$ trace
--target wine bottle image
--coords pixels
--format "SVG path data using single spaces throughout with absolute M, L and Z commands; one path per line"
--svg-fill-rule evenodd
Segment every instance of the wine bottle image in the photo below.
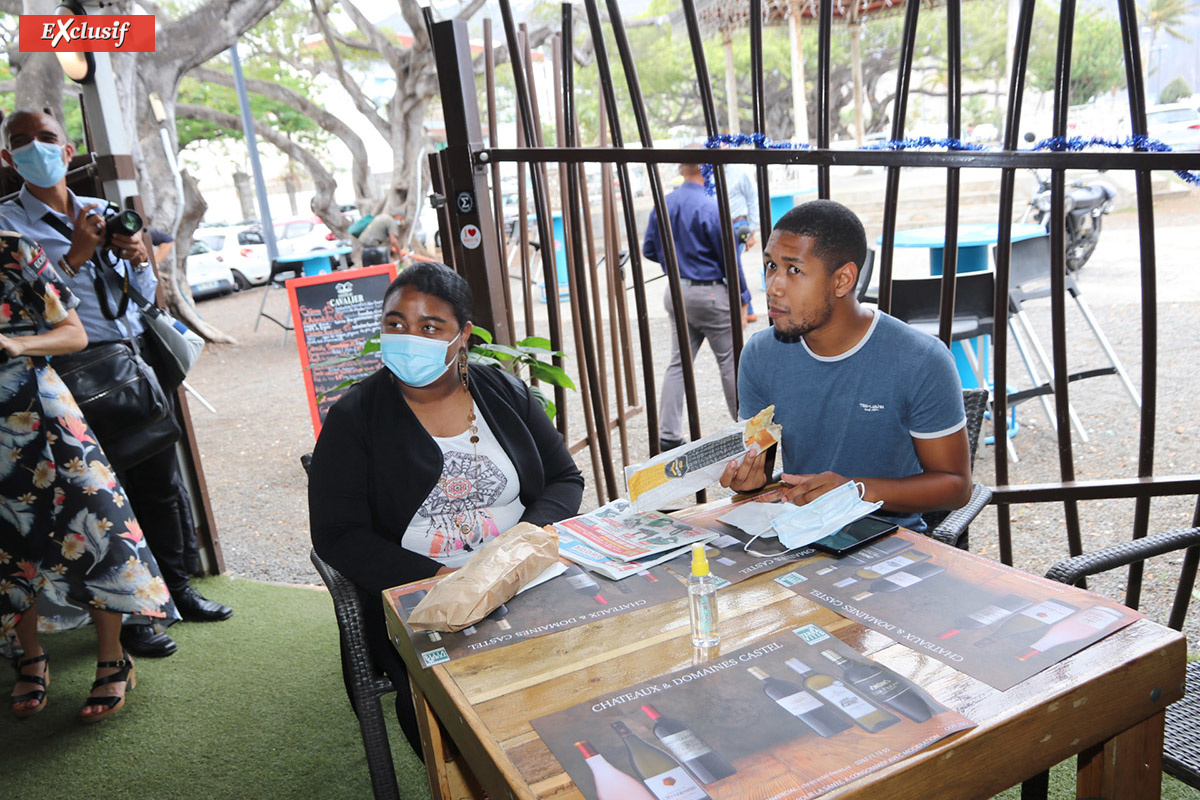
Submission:
M 843 682 L 826 673 L 818 672 L 798 659 L 791 658 L 784 661 L 788 666 L 800 674 L 805 675 L 804 686 L 815 693 L 850 717 L 858 726 L 871 733 L 877 732 L 900 721 L 899 717 L 874 703 Z
M 600 585 L 578 565 L 570 564 L 562 575 L 571 588 L 583 594 L 590 596 L 598 605 L 607 605 L 607 601 L 601 593 Z
M 998 640 L 1033 632 L 1064 619 L 1080 609 L 1076 606 L 1057 600 L 1046 600 L 1023 610 L 1009 617 L 989 633 L 975 642 L 975 646 L 989 646 Z
M 872 582 L 868 590 L 854 595 L 852 599 L 859 601 L 881 592 L 893 592 L 914 585 L 944 572 L 945 568 L 926 561 L 921 561 L 913 564 L 905 569 L 893 572 Z
M 1085 639 L 1098 633 L 1105 628 L 1121 619 L 1121 613 L 1114 609 L 1102 606 L 1094 606 L 1078 612 L 1051 626 L 1040 639 L 1033 643 L 1028 651 L 1018 657 L 1023 661 L 1057 646 Z
M 929 559 L 929 554 L 914 550 L 902 552 L 896 556 L 885 559 L 857 569 L 853 575 L 836 582 L 835 586 L 843 588 L 861 581 L 874 580 L 897 571 L 905 569 L 916 563 Z
M 574 742 L 591 771 L 596 788 L 598 800 L 656 800 L 653 796 L 639 780 L 612 765 L 588 740 Z
M 912 543 L 897 537 L 886 537 L 839 558 L 835 559 L 832 563 L 818 570 L 815 574 L 822 575 L 827 574 L 841 568 L 858 568 L 889 558 L 913 546 Z
M 917 722 L 924 722 L 943 709 L 913 684 L 889 669 L 877 663 L 846 656 L 831 650 L 822 650 L 821 655 L 840 667 L 845 680 L 872 699 Z
M 851 721 L 841 713 L 828 705 L 822 700 L 802 687 L 788 681 L 772 677 L 759 667 L 749 667 L 748 671 L 762 682 L 764 693 L 779 705 L 798 719 L 814 732 L 824 738 L 828 738 L 851 727 Z
M 712 800 L 709 796 L 683 767 L 671 755 L 650 744 L 630 730 L 623 721 L 617 720 L 611 725 L 625 743 L 634 771 L 657 800 Z
M 501 630 L 511 630 L 512 624 L 506 618 L 509 611 L 506 605 L 502 603 L 485 618 L 494 621 Z
M 1015 594 L 1008 594 L 1001 598 L 955 620 L 954 627 L 941 634 L 939 638 L 944 639 L 949 639 L 964 630 L 978 630 L 995 624 L 1032 605 L 1032 601 Z
M 714 750 L 701 738 L 682 722 L 676 719 L 664 716 L 651 704 L 641 705 L 641 709 L 653 723 L 653 733 L 659 741 L 705 785 L 735 774 L 736 770 L 727 760 Z
M 407 619 L 427 594 L 427 591 L 422 589 L 403 595 L 399 599 L 400 605 L 405 611 L 405 619 Z M 441 642 L 441 635 L 436 631 L 425 631 L 423 632 L 415 632 L 419 635 L 423 633 L 428 642 L 433 643 Z

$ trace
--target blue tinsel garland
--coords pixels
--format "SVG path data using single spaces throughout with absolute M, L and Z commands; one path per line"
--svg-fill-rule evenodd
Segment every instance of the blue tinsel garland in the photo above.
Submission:
M 1112 140 L 1099 137 L 1051 137 L 1035 143 L 1029 150 L 1033 151 L 1048 150 L 1056 152 L 1079 151 L 1092 147 L 1154 152 L 1171 152 L 1172 148 L 1160 141 L 1146 136 L 1138 135 L 1119 140 Z M 915 137 L 897 141 L 890 141 L 864 146 L 864 150 L 888 149 L 893 150 L 919 149 L 936 147 L 951 150 L 983 151 L 988 149 L 979 144 L 964 142 L 954 138 Z M 737 147 L 751 145 L 759 149 L 813 149 L 810 145 L 788 142 L 777 142 L 760 133 L 746 134 L 721 134 L 707 138 L 705 148 L 718 148 L 724 146 Z M 715 191 L 712 164 L 702 164 L 702 170 L 705 180 L 705 188 L 712 195 Z M 1200 185 L 1200 173 L 1191 171 L 1175 170 L 1176 174 L 1189 184 Z

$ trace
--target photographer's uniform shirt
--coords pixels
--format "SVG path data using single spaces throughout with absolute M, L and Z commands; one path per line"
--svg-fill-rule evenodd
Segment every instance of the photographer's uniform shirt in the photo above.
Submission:
M 107 201 L 101 198 L 81 197 L 68 190 L 70 206 L 74 216 L 59 214 L 37 198 L 23 185 L 16 199 L 0 205 L 0 229 L 16 231 L 40 243 L 49 261 L 57 266 L 70 249 L 71 239 L 44 218 L 49 214 L 73 230 L 75 218 L 82 209 L 91 206 L 107 207 Z M 89 347 L 138 337 L 144 330 L 140 314 L 132 300 L 121 319 L 111 320 L 102 312 L 95 285 L 97 274 L 95 264 L 90 260 L 72 277 L 59 270 L 64 281 L 80 301 L 76 311 L 88 335 Z M 109 309 L 115 314 L 120 296 L 120 280 L 116 275 L 129 275 L 131 285 L 148 299 L 155 296 L 157 279 L 152 268 L 139 269 L 120 258 L 106 273 Z
M 189 586 L 189 573 L 185 559 L 185 541 L 191 530 L 190 502 L 182 482 L 174 447 L 170 447 L 118 475 L 168 588 L 174 593 Z M 16 199 L 0 205 L 0 229 L 14 230 L 40 243 L 50 262 L 57 265 L 70 249 L 70 237 L 46 219 L 48 213 L 72 230 L 79 211 L 90 206 L 106 207 L 108 202 L 100 198 L 77 196 L 68 190 L 72 217 L 57 213 L 37 198 L 23 185 Z M 88 336 L 88 347 L 141 337 L 144 330 L 138 305 L 131 300 L 121 318 L 112 321 L 102 312 L 95 285 L 97 274 L 95 265 L 89 259 L 74 277 L 61 276 L 80 302 L 75 309 Z M 129 275 L 131 285 L 149 299 L 155 296 L 157 279 L 152 268 L 138 269 L 122 258 L 112 265 L 118 275 Z M 122 280 L 106 269 L 107 298 L 110 310 L 115 313 L 119 303 Z

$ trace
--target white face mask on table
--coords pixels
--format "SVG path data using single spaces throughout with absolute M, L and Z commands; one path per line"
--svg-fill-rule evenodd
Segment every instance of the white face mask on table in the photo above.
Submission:
M 802 547 L 837 532 L 846 525 L 872 513 L 883 505 L 882 501 L 871 503 L 862 499 L 866 487 L 861 482 L 849 481 L 804 505 L 794 508 L 774 519 L 770 524 L 784 548 L 789 551 Z M 749 547 L 753 540 L 746 545 L 746 551 L 753 554 Z

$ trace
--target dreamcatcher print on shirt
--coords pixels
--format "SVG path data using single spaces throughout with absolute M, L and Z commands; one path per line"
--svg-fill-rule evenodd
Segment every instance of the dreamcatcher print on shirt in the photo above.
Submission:
M 473 551 L 500 533 L 488 508 L 496 503 L 507 486 L 507 479 L 490 458 L 469 453 L 451 451 L 444 453 L 442 477 L 417 511 L 417 518 L 428 520 L 425 530 L 418 535 L 425 540 L 426 552 L 431 559 L 456 555 L 464 550 Z

